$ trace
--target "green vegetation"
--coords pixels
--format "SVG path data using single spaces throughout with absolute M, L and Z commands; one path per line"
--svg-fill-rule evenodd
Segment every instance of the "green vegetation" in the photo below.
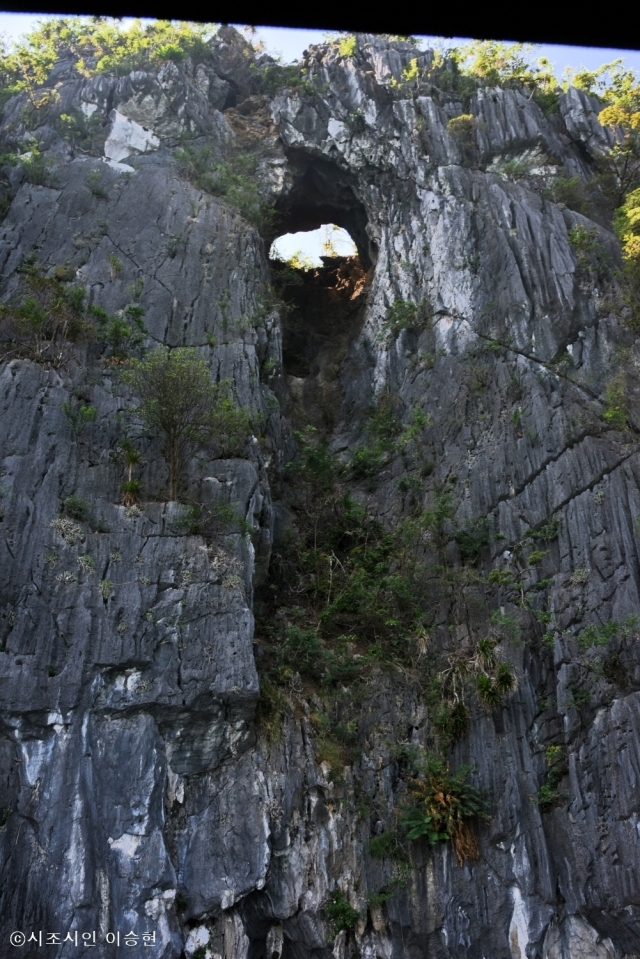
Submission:
M 444 531 L 452 512 L 450 493 L 440 490 L 429 509 L 419 506 L 414 515 L 388 531 L 345 491 L 345 480 L 354 479 L 353 463 L 341 470 L 323 443 L 311 431 L 299 435 L 300 457 L 292 477 L 296 493 L 294 516 L 287 540 L 274 557 L 270 582 L 257 603 L 258 631 L 264 651 L 263 674 L 273 688 L 301 681 L 314 687 L 330 700 L 341 688 L 355 688 L 375 668 L 399 669 L 418 680 L 424 689 L 432 727 L 441 748 L 466 733 L 472 700 L 492 709 L 501 705 L 516 686 L 516 676 L 497 650 L 500 641 L 517 641 L 518 629 L 513 617 L 505 612 L 488 624 L 485 630 L 454 643 L 452 652 L 426 657 L 434 615 L 441 603 L 449 606 L 455 619 L 459 601 L 469 588 L 487 582 L 470 566 L 435 565 L 426 559 L 425 551 L 443 551 L 452 534 Z M 456 532 L 468 563 L 472 563 L 487 542 L 488 520 L 478 518 Z M 391 396 L 376 412 L 373 429 L 380 437 L 397 435 L 400 426 Z
M 325 531 L 307 526 L 305 537 L 294 545 L 283 573 L 289 582 L 289 588 L 283 583 L 283 592 L 289 595 L 289 613 L 299 624 L 285 627 L 278 645 L 277 670 L 283 680 L 293 669 L 327 686 L 355 679 L 367 662 L 395 660 L 410 662 L 415 655 L 414 646 L 423 630 L 417 582 L 412 574 L 412 559 L 408 553 L 403 558 L 404 568 L 391 569 L 396 557 L 392 534 L 386 534 L 348 496 L 338 499 L 329 494 L 332 500 L 330 513 L 324 517 L 332 523 Z
M 568 177 L 563 175 L 557 175 L 548 180 L 542 190 L 542 196 L 555 203 L 561 204 L 584 215 L 588 214 L 591 207 L 591 202 L 587 186 L 583 180 L 577 176 Z
M 68 114 L 60 114 L 56 122 L 56 126 L 62 137 L 77 149 L 89 154 L 94 151 L 95 142 L 100 133 L 103 120 L 99 110 L 88 117 L 81 110 L 73 110 Z
M 478 80 L 484 86 L 521 87 L 529 91 L 546 110 L 552 110 L 559 89 L 550 61 L 544 57 L 532 59 L 533 46 L 526 44 L 507 44 L 496 41 L 473 41 L 454 50 L 453 55 L 463 75 Z
M 613 620 L 603 624 L 591 625 L 583 629 L 578 636 L 578 644 L 582 650 L 586 650 L 596 647 L 606 646 L 615 638 L 630 635 L 638 630 L 638 616 L 632 615 L 622 623 Z
M 72 518 L 81 522 L 87 521 L 91 515 L 91 511 L 90 504 L 83 498 L 71 495 L 64 500 L 62 505 L 64 514 Z
M 384 324 L 385 331 L 395 336 L 405 329 L 422 329 L 427 327 L 432 317 L 432 312 L 427 302 L 423 300 L 418 303 L 414 303 L 398 298 L 391 306 L 387 312 Z
M 106 200 L 108 199 L 109 195 L 103 184 L 103 175 L 101 171 L 95 170 L 91 170 L 88 174 L 85 180 L 87 186 L 90 191 L 96 198 Z
M 463 562 L 475 562 L 484 548 L 489 544 L 489 523 L 486 517 L 475 517 L 469 521 L 460 529 L 455 533 L 455 538 L 458 545 Z
M 640 330 L 640 84 L 634 71 L 623 69 L 621 60 L 616 60 L 593 71 L 581 70 L 570 74 L 570 82 L 601 100 L 603 107 L 599 114 L 600 123 L 615 132 L 614 146 L 600 159 L 596 183 L 615 208 L 614 225 L 623 248 L 624 264 L 620 277 L 620 304 L 626 310 L 628 326 L 635 331 Z M 627 415 L 622 407 L 615 403 L 610 408 L 612 420 L 620 428 Z
M 359 912 L 351 906 L 343 893 L 339 890 L 335 890 L 331 895 L 328 901 L 324 904 L 323 909 L 331 921 L 334 935 L 342 930 L 349 931 L 354 929 L 359 918 Z
M 628 401 L 626 379 L 623 372 L 619 372 L 608 383 L 604 391 L 604 399 L 605 407 L 602 417 L 604 421 L 616 430 L 626 430 L 628 423 Z
M 66 286 L 54 277 L 46 277 L 32 261 L 22 267 L 24 295 L 18 302 L 0 305 L 0 346 L 3 350 L 3 358 L 22 357 L 59 366 L 67 355 L 66 344 L 79 342 L 92 338 L 93 328 L 87 317 L 84 288 L 79 286 Z
M 50 524 L 50 528 L 60 536 L 67 545 L 73 546 L 84 536 L 84 532 L 81 526 L 69 518 L 64 516 L 60 516 L 53 519 Z
M 251 536 L 255 531 L 254 527 L 246 521 L 243 515 L 230 503 L 219 503 L 206 508 L 202 503 L 190 501 L 186 504 L 186 508 L 181 517 L 174 522 L 175 531 L 181 534 L 196 535 L 211 539 L 217 536 L 238 533 Z
M 640 187 L 628 193 L 623 203 L 616 212 L 615 227 L 622 244 L 625 260 L 629 262 L 640 259 Z
M 113 584 L 111 580 L 105 578 L 101 581 L 99 586 L 100 592 L 104 602 L 106 602 L 110 597 L 113 591 Z
M 307 271 L 317 269 L 311 256 L 304 254 L 302 250 L 297 250 L 289 257 L 285 259 L 278 255 L 271 257 L 271 262 L 278 264 L 274 273 L 273 280 L 274 287 L 279 291 L 283 291 L 287 288 L 301 286 L 304 282 L 302 278 L 299 274 L 299 271 Z
M 595 71 L 580 71 L 571 77 L 572 83 L 603 100 L 604 108 L 599 115 L 600 123 L 616 132 L 615 144 L 600 161 L 600 180 L 603 187 L 610 195 L 616 207 L 621 207 L 630 192 L 640 186 L 640 84 L 633 70 L 623 70 L 621 59 L 602 66 Z
M 114 254 L 110 254 L 108 258 L 109 262 L 111 277 L 112 281 L 116 279 L 118 275 L 122 272 L 123 266 L 122 262 Z
M 105 344 L 108 352 L 114 362 L 121 362 L 128 358 L 131 351 L 139 348 L 148 334 L 142 322 L 144 311 L 139 305 L 128 305 L 120 314 L 110 315 L 103 309 L 94 305 L 87 307 L 85 287 L 67 283 L 76 274 L 73 269 L 60 264 L 53 268 L 49 277 L 31 260 L 21 268 L 23 296 L 12 302 L 0 305 L 0 347 L 4 349 L 3 358 L 20 357 L 59 366 L 66 360 L 69 354 L 69 345 L 96 340 Z M 68 406 L 64 408 L 74 434 L 94 417 L 89 410 Z
M 348 34 L 337 41 L 337 47 L 339 55 L 346 58 L 352 57 L 355 53 L 357 48 L 357 40 L 355 35 L 352 34 Z
M 89 575 L 95 572 L 95 568 L 96 566 L 95 561 L 90 554 L 85 554 L 78 557 L 78 564 L 82 573 L 85 575 Z
M 349 473 L 354 480 L 371 479 L 382 467 L 393 453 L 406 452 L 432 423 L 431 416 L 419 407 L 412 407 L 409 421 L 402 425 L 401 415 L 398 400 L 389 393 L 383 393 L 369 412 L 368 421 L 366 425 L 366 444 L 355 449 L 349 464 Z M 417 479 L 414 479 L 413 492 L 418 494 Z
M 532 164 L 531 161 L 519 160 L 514 158 L 502 164 L 501 168 L 501 172 L 508 178 L 515 181 L 523 177 L 527 176 L 531 169 Z
M 269 672 L 275 682 L 287 682 L 294 672 L 325 688 L 353 681 L 373 663 L 398 662 L 408 664 L 418 656 L 423 641 L 425 617 L 421 604 L 422 583 L 415 549 L 417 532 L 405 528 L 388 532 L 341 488 L 338 467 L 324 444 L 309 433 L 298 436 L 301 445 L 299 461 L 295 469 L 296 504 L 295 523 L 280 552 L 273 559 L 271 584 L 259 605 L 260 625 L 269 649 Z M 275 599 L 282 613 L 276 617 L 270 603 Z M 423 521 L 433 522 L 430 514 Z
M 603 246 L 599 229 L 595 227 L 589 227 L 582 224 L 572 227 L 568 232 L 568 237 L 576 259 L 577 275 L 582 276 L 589 273 L 595 272 L 601 281 L 607 282 L 610 278 L 608 267 L 610 266 L 608 256 Z
M 551 517 L 546 523 L 536 529 L 531 529 L 527 530 L 526 537 L 530 539 L 547 543 L 557 538 L 560 526 L 559 521 L 557 517 Z
M 488 819 L 486 803 L 479 791 L 469 783 L 470 767 L 466 766 L 460 767 L 455 774 L 451 774 L 448 763 L 439 756 L 427 756 L 422 765 L 420 778 L 410 779 L 409 790 L 412 805 L 401 821 L 409 840 L 416 840 L 425 837 L 432 846 L 442 841 L 451 840 L 458 861 L 461 865 L 468 859 L 476 859 L 478 855 L 476 838 L 471 823 L 480 819 Z
M 447 124 L 447 131 L 450 136 L 459 143 L 462 148 L 469 150 L 475 146 L 475 134 L 478 123 L 477 118 L 470 114 L 463 114 L 449 120 Z
M 254 75 L 253 84 L 257 93 L 270 97 L 274 96 L 286 89 L 294 91 L 303 90 L 308 93 L 315 94 L 319 92 L 319 87 L 314 84 L 307 79 L 307 71 L 296 64 L 268 63 L 260 66 L 252 64 Z
M 436 50 L 431 68 L 424 71 L 424 79 L 436 84 L 440 89 L 453 93 L 466 104 L 478 88 L 498 86 L 523 90 L 527 96 L 534 99 L 546 115 L 555 112 L 561 88 L 556 79 L 550 62 L 544 57 L 534 58 L 532 45 L 507 44 L 496 41 L 473 41 L 444 51 Z
M 410 857 L 410 843 L 425 839 L 432 847 L 442 842 L 451 841 L 457 860 L 461 866 L 466 860 L 478 858 L 478 851 L 475 830 L 480 822 L 489 820 L 487 800 L 470 781 L 472 767 L 462 766 L 452 773 L 449 764 L 441 755 L 426 752 L 420 747 L 412 747 L 406 757 L 413 770 L 407 781 L 407 798 L 401 802 L 394 816 L 394 824 L 382 834 L 371 839 L 368 850 L 372 856 L 393 861 L 396 877 L 381 890 L 381 895 L 373 897 L 376 903 L 385 901 L 394 894 L 394 887 L 406 881 Z
M 112 315 L 102 308 L 95 306 L 90 307 L 89 314 L 97 323 L 97 339 L 105 345 L 111 358 L 114 362 L 121 362 L 130 357 L 132 351 L 140 348 L 149 334 L 142 320 L 145 311 L 141 306 L 131 304 L 119 313 Z
M 63 411 L 69 423 L 73 438 L 77 439 L 81 431 L 88 425 L 97 419 L 97 409 L 93 406 L 78 402 L 67 402 L 63 402 Z
M 59 366 L 63 361 L 67 352 L 65 344 L 79 342 L 92 338 L 92 328 L 87 318 L 85 307 L 85 290 L 78 286 L 65 286 L 57 279 L 44 276 L 33 264 L 27 264 L 23 269 L 25 294 L 19 302 L 0 305 L 0 346 L 3 350 L 2 358 L 22 357 Z
M 563 746 L 556 744 L 552 744 L 545 749 L 546 780 L 532 800 L 540 806 L 542 810 L 547 811 L 561 803 L 566 798 L 558 789 L 559 784 L 568 771 L 567 757 Z
M 470 718 L 469 701 L 474 695 L 486 708 L 491 709 L 502 705 L 509 694 L 516 688 L 517 680 L 511 668 L 498 654 L 496 648 L 500 640 L 511 624 L 497 623 L 487 636 L 473 639 L 443 657 L 440 669 L 432 675 L 427 698 L 432 708 L 434 726 L 443 742 L 456 741 L 467 733 Z
M 622 306 L 626 309 L 628 326 L 636 333 L 640 330 L 640 188 L 636 187 L 627 194 L 622 205 L 617 209 L 614 225 L 623 248 L 623 269 L 620 276 Z M 640 157 L 640 146 L 638 152 Z
M 420 75 L 417 58 L 412 58 L 409 63 L 408 67 L 403 69 L 403 82 L 408 83 L 413 82 L 418 80 Z
M 13 49 L 2 57 L 0 72 L 5 99 L 17 93 L 25 93 L 34 109 L 50 103 L 51 90 L 46 104 L 42 102 L 44 91 L 38 90 L 47 80 L 56 61 L 63 56 L 72 58 L 79 75 L 109 74 L 121 76 L 133 70 L 149 69 L 169 60 L 180 61 L 189 56 L 196 62 L 208 58 L 207 41 L 218 29 L 213 25 L 200 25 L 183 22 L 157 20 L 147 24 L 137 19 L 126 28 L 118 21 L 100 17 L 51 18 L 44 22 L 15 45 Z
M 206 361 L 199 357 L 194 349 L 182 348 L 171 350 L 157 348 L 142 361 L 132 360 L 130 369 L 122 375 L 123 382 L 129 384 L 139 401 L 137 413 L 150 433 L 161 438 L 163 452 L 169 468 L 169 500 L 176 500 L 178 481 L 185 464 L 187 453 L 195 447 L 213 441 L 224 452 L 231 455 L 240 453 L 247 439 L 250 427 L 250 418 L 246 411 L 237 408 L 230 397 L 228 384 L 214 384 Z
M 224 161 L 216 158 L 211 147 L 207 145 L 201 146 L 185 143 L 175 154 L 183 175 L 200 190 L 225 199 L 236 208 L 244 218 L 261 230 L 266 229 L 273 219 L 273 209 L 263 202 L 256 177 L 258 158 L 255 154 L 238 152 L 228 160 Z
M 380 835 L 372 837 L 369 843 L 369 853 L 376 858 L 385 859 L 391 859 L 402 863 L 407 862 L 409 858 L 408 849 L 402 841 L 405 837 L 401 834 L 399 829 L 390 829 Z
M 109 531 L 103 519 L 95 514 L 88 501 L 81 497 L 72 494 L 62 502 L 62 515 L 50 525 L 59 533 L 66 542 L 72 544 L 84 535 L 82 528 L 76 522 L 87 523 L 92 532 L 104 533 Z
M 31 141 L 26 145 L 29 147 L 28 151 L 22 154 L 10 156 L 7 159 L 20 165 L 26 181 L 36 186 L 55 187 L 57 179 L 53 169 L 53 161 L 42 154 L 36 141 Z
M 123 464 L 127 471 L 127 479 L 122 483 L 123 501 L 123 505 L 129 507 L 136 504 L 139 500 L 141 496 L 143 488 L 141 480 L 133 478 L 133 468 L 142 462 L 142 457 L 139 451 L 135 447 L 129 437 L 124 437 L 118 444 L 115 455 Z
M 569 230 L 568 235 L 569 241 L 573 249 L 579 253 L 584 253 L 589 254 L 595 251 L 599 245 L 599 232 L 597 227 L 588 228 L 582 224 L 573 227 Z

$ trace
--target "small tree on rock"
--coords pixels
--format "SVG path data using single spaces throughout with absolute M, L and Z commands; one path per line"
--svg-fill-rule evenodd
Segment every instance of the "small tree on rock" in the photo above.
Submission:
M 163 445 L 163 453 L 169 468 L 169 500 L 176 500 L 177 485 L 187 454 L 193 447 L 214 440 L 226 454 L 237 453 L 245 443 L 250 429 L 250 419 L 246 411 L 237 408 L 231 400 L 228 383 L 214 384 L 207 363 L 191 348 L 166 349 L 159 347 L 141 361 L 132 360 L 130 370 L 123 374 L 123 380 L 129 384 L 139 399 L 138 414 L 151 433 L 160 437 Z

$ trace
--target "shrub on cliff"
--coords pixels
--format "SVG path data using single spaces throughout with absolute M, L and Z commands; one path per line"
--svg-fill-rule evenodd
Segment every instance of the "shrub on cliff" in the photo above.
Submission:
M 336 889 L 330 896 L 324 906 L 324 910 L 331 921 L 333 929 L 334 935 L 343 930 L 349 931 L 354 929 L 359 918 L 358 910 L 352 907 L 340 889 Z
M 87 317 L 84 288 L 80 286 L 67 286 L 54 277 L 46 277 L 35 264 L 29 263 L 22 268 L 24 296 L 20 300 L 0 305 L 0 359 L 21 357 L 58 366 L 63 363 L 70 351 L 67 345 L 94 338 L 95 332 Z
M 169 466 L 169 500 L 176 500 L 178 482 L 188 452 L 197 446 L 213 441 L 227 454 L 238 453 L 246 441 L 250 427 L 250 418 L 246 411 L 237 408 L 230 397 L 227 384 L 215 384 L 205 361 L 199 357 L 194 349 L 182 348 L 171 350 L 159 347 L 143 360 L 131 362 L 131 369 L 123 373 L 123 381 L 129 384 L 140 401 L 137 411 L 148 431 L 161 438 L 163 453 Z
M 468 766 L 460 767 L 456 773 L 452 774 L 446 761 L 440 757 L 430 756 L 425 761 L 419 777 L 410 781 L 409 791 L 412 801 L 412 806 L 403 822 L 410 840 L 426 837 L 431 845 L 451 839 L 458 863 L 462 864 L 468 859 L 475 859 L 478 855 L 476 837 L 470 823 L 475 820 L 488 818 L 485 801 L 479 791 L 467 781 L 471 770 Z
M 141 307 L 131 304 L 123 310 L 112 315 L 102 308 L 94 305 L 90 306 L 90 315 L 95 319 L 97 326 L 97 339 L 107 347 L 110 358 L 113 362 L 123 361 L 129 356 L 131 351 L 141 347 L 148 333 L 142 319 L 144 311 Z
M 223 197 L 238 210 L 241 215 L 259 229 L 264 229 L 273 220 L 273 211 L 262 201 L 256 176 L 258 157 L 249 153 L 237 153 L 225 162 L 216 160 L 210 146 L 196 147 L 186 142 L 175 154 L 183 176 L 199 189 L 215 196 Z

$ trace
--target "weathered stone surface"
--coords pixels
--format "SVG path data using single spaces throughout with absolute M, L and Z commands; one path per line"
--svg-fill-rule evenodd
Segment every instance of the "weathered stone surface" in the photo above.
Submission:
M 20 295 L 23 265 L 32 254 L 46 272 L 62 265 L 109 314 L 139 303 L 152 345 L 196 346 L 218 380 L 231 381 L 237 402 L 263 416 L 264 437 L 230 460 L 212 445 L 188 465 L 188 487 L 210 512 L 229 507 L 244 521 L 236 532 L 188 535 L 182 506 L 165 502 L 167 472 L 157 442 L 142 436 L 142 479 L 150 499 L 138 510 L 119 505 L 123 467 L 113 457 L 129 398 L 95 344 L 77 348 L 55 365 L 8 358 L 0 368 L 0 607 L 2 943 L 12 930 L 157 932 L 148 957 L 223 956 L 229 959 L 423 956 L 432 959 L 620 959 L 640 953 L 639 824 L 640 659 L 633 639 L 619 640 L 615 682 L 596 676 L 586 705 L 577 694 L 590 665 L 575 641 L 581 628 L 640 612 L 637 530 L 640 502 L 637 430 L 617 432 L 601 417 L 615 346 L 629 346 L 605 297 L 613 288 L 618 246 L 607 227 L 551 201 L 542 186 L 555 173 L 583 177 L 611 140 L 598 123 L 596 102 L 570 89 L 551 118 L 517 90 L 481 90 L 467 107 L 479 120 L 471 154 L 447 130 L 447 121 L 465 111 L 456 96 L 403 83 L 403 72 L 417 53 L 410 44 L 363 36 L 349 59 L 330 46 L 310 49 L 305 62 L 318 92 L 283 90 L 266 103 L 250 101 L 246 114 L 270 113 L 258 185 L 280 213 L 280 232 L 334 222 L 351 230 L 366 274 L 357 304 L 304 339 L 304 311 L 284 318 L 265 294 L 270 279 L 264 238 L 224 199 L 199 191 L 180 174 L 172 149 L 185 133 L 222 158 L 237 140 L 235 111 L 255 92 L 247 45 L 233 30 L 223 30 L 207 65 L 168 63 L 156 72 L 82 79 L 60 65 L 60 105 L 101 119 L 92 155 L 80 155 L 50 122 L 36 131 L 56 169 L 48 185 L 34 185 L 13 169 L 11 206 L 0 231 L 1 296 L 5 303 Z M 364 436 L 367 409 L 386 390 L 396 396 L 405 423 L 416 406 L 431 417 L 416 449 L 390 453 L 371 490 L 356 490 L 372 514 L 392 523 L 410 508 L 398 481 L 415 476 L 422 506 L 449 483 L 459 524 L 477 515 L 490 521 L 492 566 L 508 569 L 523 533 L 557 518 L 558 529 L 539 564 L 522 573 L 528 589 L 546 578 L 554 651 L 523 617 L 524 644 L 504 647 L 520 685 L 503 710 L 476 710 L 469 735 L 453 750 L 452 763 L 474 765 L 476 783 L 491 797 L 492 818 L 479 831 L 480 857 L 461 867 L 448 844 L 415 847 L 406 880 L 385 900 L 368 901 L 394 878 L 394 863 L 371 857 L 367 847 L 403 796 L 394 744 L 426 744 L 430 721 L 420 692 L 399 679 L 375 675 L 358 733 L 359 759 L 341 775 L 316 759 L 310 701 L 294 687 L 295 712 L 277 736 L 253 721 L 259 692 L 253 645 L 252 589 L 265 583 L 273 537 L 281 537 L 287 503 L 271 506 L 294 450 L 288 418 L 307 414 L 345 460 Z M 546 811 L 534 800 L 545 778 L 545 748 L 552 742 L 567 750 L 566 802 Z M 384 325 L 390 306 L 398 299 L 430 303 L 433 323 L 390 336 Z M 336 888 L 361 912 L 353 932 L 333 934 L 322 907 Z M 569 238 L 576 225 L 593 229 L 605 258 L 580 259 Z M 96 407 L 96 420 L 74 436 L 62 404 L 81 400 Z M 27 135 L 19 97 L 4 108 L 3 135 L 14 144 Z M 72 494 L 88 501 L 93 519 L 60 525 L 62 502 Z M 510 180 L 506 161 L 525 157 L 530 175 Z M 90 188 L 90 173 L 101 173 L 102 197 Z M 448 560 L 460 563 L 453 536 Z M 68 943 L 55 956 L 78 955 Z

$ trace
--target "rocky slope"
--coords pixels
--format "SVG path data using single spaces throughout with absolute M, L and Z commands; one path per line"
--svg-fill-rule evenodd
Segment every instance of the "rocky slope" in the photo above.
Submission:
M 144 503 L 120 506 L 123 466 L 113 457 L 132 399 L 100 342 L 65 344 L 37 360 L 9 353 L 0 366 L 0 563 L 2 955 L 14 930 L 61 934 L 55 957 L 85 955 L 73 936 L 97 931 L 95 957 L 116 955 L 105 934 L 156 932 L 145 956 L 262 959 L 345 956 L 480 959 L 620 959 L 640 954 L 639 793 L 640 661 L 633 614 L 640 611 L 637 524 L 640 508 L 634 343 L 616 311 L 615 275 L 619 254 L 606 211 L 595 204 L 589 217 L 556 200 L 553 183 L 586 183 L 609 140 L 597 120 L 597 105 L 577 89 L 563 95 L 552 115 L 518 89 L 480 89 L 465 104 L 440 81 L 405 81 L 412 59 L 427 73 L 433 57 L 405 43 L 360 35 L 350 57 L 331 45 L 308 50 L 304 83 L 267 93 L 255 81 L 266 63 L 231 29 L 212 42 L 207 62 L 167 63 L 156 71 L 84 78 L 61 59 L 48 83 L 59 94 L 54 106 L 33 115 L 19 95 L 6 104 L 1 127 L 8 153 L 33 138 L 40 142 L 39 175 L 26 163 L 5 167 L 6 214 L 0 233 L 3 302 L 20 300 L 29 262 L 58 283 L 83 286 L 91 303 L 113 314 L 139 304 L 151 345 L 195 346 L 261 425 L 240 458 L 207 448 L 189 464 L 185 499 L 242 516 L 242 523 L 198 535 L 184 525 L 185 506 L 165 500 L 166 470 L 156 439 L 142 438 Z M 404 664 L 370 669 L 357 685 L 335 685 L 329 722 L 352 722 L 346 765 L 321 748 L 317 716 L 327 705 L 322 692 L 290 670 L 275 717 L 259 710 L 259 668 L 273 653 L 254 632 L 254 597 L 268 590 L 270 551 L 282 550 L 297 495 L 287 467 L 298 455 L 292 428 L 311 422 L 342 464 L 371 443 L 370 410 L 390 395 L 406 443 L 389 442 L 363 475 L 346 470 L 345 488 L 389 529 L 447 492 L 451 507 L 439 530 L 445 567 L 460 574 L 447 594 L 435 545 L 423 594 L 430 618 L 426 660 L 464 648 L 476 632 L 493 628 L 501 655 L 514 669 L 519 687 L 491 710 L 472 698 L 469 730 L 445 748 L 453 769 L 467 763 L 489 804 L 489 819 L 476 823 L 478 856 L 459 863 L 449 842 L 413 841 L 404 860 L 371 854 L 370 839 L 388 832 L 406 793 L 408 753 L 435 743 L 433 711 L 417 671 Z M 346 227 L 358 247 L 360 264 L 335 261 L 294 287 L 283 312 L 266 254 L 273 235 L 330 222 Z M 212 163 L 255 162 L 235 193 L 202 189 L 195 148 Z M 626 384 L 627 422 L 610 414 L 614 374 Z M 87 118 L 84 139 L 62 135 L 60 114 Z M 476 117 L 466 140 L 448 122 L 463 114 Z M 404 323 L 389 323 L 397 303 L 419 305 Z M 98 414 L 80 428 L 69 413 L 85 404 Z M 336 919 L 336 902 L 358 911 Z M 19 954 L 41 955 L 34 939 Z M 480 537 L 465 551 L 463 530 Z M 278 215 L 259 213 L 256 196 Z

